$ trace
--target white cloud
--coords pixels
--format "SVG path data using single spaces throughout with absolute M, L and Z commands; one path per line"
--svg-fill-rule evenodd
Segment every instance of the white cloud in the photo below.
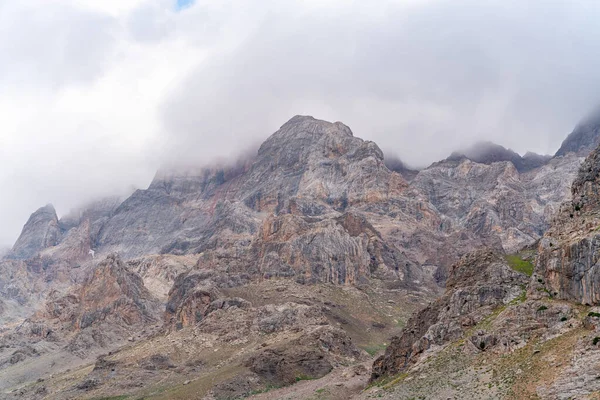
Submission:
M 4 191 L 0 199 L 0 243 L 12 242 L 31 211 L 51 201 L 61 213 L 93 197 L 147 185 L 158 165 L 167 161 L 205 162 L 234 153 L 261 140 L 297 113 L 348 123 L 358 136 L 371 139 L 414 164 L 426 164 L 475 139 L 490 139 L 520 151 L 553 152 L 574 124 L 595 104 L 599 82 L 598 28 L 599 4 L 585 1 L 554 2 L 414 0 L 364 2 L 300 0 L 294 1 L 200 0 L 178 12 L 174 0 L 0 0 L 0 184 Z

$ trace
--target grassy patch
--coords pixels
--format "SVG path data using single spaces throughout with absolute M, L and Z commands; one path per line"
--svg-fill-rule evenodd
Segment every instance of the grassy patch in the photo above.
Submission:
M 594 312 L 589 312 L 588 315 L 588 317 L 596 317 L 594 318 L 600 317 L 600 313 Z
M 266 393 L 272 390 L 281 388 L 279 387 L 281 386 L 271 385 L 267 385 L 267 386 L 261 389 L 254 390 L 249 393 L 246 397 L 248 397 L 259 394 Z
M 319 379 L 317 378 L 304 375 L 300 375 L 295 377 L 295 381 L 298 382 L 303 381 L 312 380 Z
M 376 345 L 372 345 L 362 346 L 362 347 L 367 353 L 373 357 L 374 356 L 381 351 L 386 349 L 387 345 L 383 344 L 374 344 Z
M 516 271 L 524 274 L 528 276 L 532 276 L 534 268 L 533 263 L 527 260 L 522 259 L 520 255 L 516 254 L 511 255 L 506 255 L 505 258 L 507 262 L 512 269 Z
M 393 378 L 392 380 L 382 385 L 383 389 L 389 389 L 405 380 L 408 377 L 408 373 L 401 373 Z
M 523 284 L 521 287 L 521 292 L 520 296 L 512 300 L 509 304 L 510 306 L 522 303 L 526 301 L 527 299 L 527 290 L 525 286 Z

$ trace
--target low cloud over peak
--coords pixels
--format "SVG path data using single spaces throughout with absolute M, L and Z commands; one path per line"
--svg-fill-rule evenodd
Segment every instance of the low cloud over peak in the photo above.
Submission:
M 8 2 L 0 0 L 0 151 L 1 217 L 0 244 L 13 242 L 30 212 L 51 201 L 60 213 L 100 195 L 129 192 L 131 186 L 146 187 L 161 164 L 205 164 L 255 147 L 292 116 L 300 113 L 347 124 L 358 137 L 376 141 L 387 153 L 396 154 L 409 165 L 423 166 L 478 141 L 487 139 L 522 154 L 529 150 L 542 154 L 553 154 L 578 121 L 597 103 L 600 34 L 597 27 L 600 5 L 587 1 L 544 2 L 496 1 L 491 2 L 390 0 L 349 4 L 343 1 L 274 1 L 211 0 L 182 3 L 174 0 L 86 1 L 72 0 Z

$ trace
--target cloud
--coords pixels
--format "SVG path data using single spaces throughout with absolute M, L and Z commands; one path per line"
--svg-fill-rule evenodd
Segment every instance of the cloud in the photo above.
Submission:
M 272 4 L 267 13 L 257 16 L 256 29 L 240 29 L 240 42 L 233 51 L 221 52 L 200 64 L 169 97 L 164 106 L 166 127 L 172 139 L 179 135 L 181 143 L 207 144 L 210 137 L 239 138 L 241 129 L 249 133 L 248 137 L 261 134 L 268 125 L 273 130 L 290 115 L 304 113 L 349 124 L 359 136 L 371 139 L 415 165 L 423 165 L 445 156 L 454 148 L 482 139 L 492 140 L 520 151 L 554 152 L 568 131 L 598 101 L 596 89 L 600 83 L 600 75 L 595 73 L 600 57 L 594 49 L 598 44 L 593 15 L 598 16 L 598 7 L 586 2 L 547 3 L 446 1 L 411 3 L 389 1 L 347 7 L 341 2 L 330 2 L 324 7 L 307 7 L 302 3 L 287 3 L 283 8 Z
M 596 104 L 600 77 L 599 28 L 600 4 L 583 0 L 555 2 L 536 1 L 394 0 L 367 2 L 300 0 L 294 1 L 200 0 L 183 5 L 177 0 L 33 0 L 12 2 L 0 0 L 0 183 L 4 195 L 0 197 L 0 244 L 13 242 L 30 212 L 51 201 L 60 213 L 96 197 L 147 186 L 156 169 L 167 163 L 208 163 L 217 158 L 229 157 L 256 145 L 296 113 L 346 122 L 357 136 L 376 141 L 386 152 L 396 154 L 411 165 L 425 165 L 477 140 L 491 140 L 519 151 L 554 152 L 574 125 Z
M 57 88 L 66 85 L 90 82 L 97 78 L 114 58 L 115 37 L 118 33 L 117 21 L 110 17 L 70 7 L 59 3 L 53 4 L 46 2 L 39 4 L 32 2 L 8 2 L 1 6 L 0 19 L 0 83 L 4 89 L 37 91 Z

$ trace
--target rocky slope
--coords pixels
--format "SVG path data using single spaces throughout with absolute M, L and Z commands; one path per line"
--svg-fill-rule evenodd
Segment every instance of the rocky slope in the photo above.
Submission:
M 502 146 L 489 142 L 480 142 L 463 151 L 453 153 L 447 160 L 459 160 L 463 157 L 475 162 L 489 165 L 496 162 L 509 161 L 520 172 L 526 172 L 542 166 L 548 162 L 553 157 L 529 152 L 522 156 L 515 152 Z
M 466 256 L 457 264 L 452 267 L 445 295 L 411 318 L 401 336 L 394 338 L 383 356 L 376 360 L 373 367 L 372 380 L 385 375 L 392 375 L 406 370 L 419 361 L 420 356 L 434 346 L 440 346 L 460 338 L 470 328 L 477 326 L 493 309 L 519 298 L 527 281 L 527 277 L 512 270 L 501 256 L 488 251 L 479 251 Z M 492 335 L 475 335 L 471 341 L 475 347 L 489 350 L 495 346 L 499 345 L 505 348 L 519 345 L 509 337 L 499 337 Z
M 598 304 L 600 300 L 600 270 L 597 265 L 600 221 L 600 148 L 596 148 L 581 166 L 579 173 L 572 186 L 572 200 L 563 204 L 552 225 L 540 243 L 539 249 L 540 255 L 536 268 L 536 273 L 540 278 L 540 284 L 534 289 L 562 299 L 576 301 L 585 304 Z
M 51 205 L 46 205 L 32 214 L 25 225 L 21 234 L 11 250 L 7 256 L 15 259 L 26 259 L 31 258 L 44 249 L 57 245 L 60 241 L 62 234 L 55 208 Z
M 453 267 L 447 291 L 443 297 L 412 317 L 402 334 L 394 338 L 383 356 L 374 363 L 371 378 L 375 384 L 360 398 L 376 397 L 393 399 L 419 397 L 435 399 L 460 398 L 484 399 L 559 398 L 591 398 L 600 388 L 594 378 L 600 363 L 600 350 L 597 345 L 598 326 L 597 309 L 559 300 L 555 298 L 540 299 L 527 293 L 528 276 L 513 270 L 503 257 L 488 251 L 480 251 L 467 256 Z M 587 361 L 587 366 L 581 363 L 582 356 Z
M 600 146 L 590 154 L 582 165 L 572 186 L 572 200 L 564 203 L 540 243 L 534 265 L 529 262 L 531 254 L 524 259 L 502 256 L 483 250 L 467 255 L 451 269 L 446 291 L 442 297 L 412 317 L 401 334 L 393 338 L 384 355 L 374 362 L 371 379 L 377 384 L 367 392 L 382 398 L 410 398 L 416 396 L 435 399 L 458 397 L 479 399 L 530 398 L 556 399 L 595 398 L 600 390 L 596 377 L 600 367 L 599 305 L 596 245 L 599 222 Z M 530 279 L 523 272 L 533 273 Z
M 376 143 L 358 139 L 347 126 L 297 115 L 265 141 L 255 156 L 229 165 L 198 169 L 159 171 L 147 190 L 138 190 L 126 199 L 103 199 L 59 219 L 50 205 L 33 214 L 12 250 L 0 263 L 0 390 L 17 398 L 88 398 L 125 395 L 158 398 L 236 398 L 310 379 L 339 379 L 351 375 L 356 385 L 366 382 L 369 355 L 384 348 L 390 335 L 399 333 L 410 313 L 438 297 L 447 278 L 447 294 L 408 322 L 409 330 L 396 339 L 376 366 L 374 378 L 417 368 L 422 358 L 467 335 L 476 351 L 509 352 L 527 345 L 522 330 L 510 336 L 501 330 L 512 328 L 513 313 L 491 330 L 472 331 L 500 309 L 517 301 L 525 315 L 533 315 L 540 299 L 522 300 L 527 277 L 510 269 L 501 253 L 518 251 L 541 238 L 558 206 L 570 197 L 569 185 L 583 159 L 574 152 L 548 160 L 525 156 L 519 161 L 489 152 L 477 161 L 464 157 L 444 160 L 420 171 L 391 171 Z M 456 263 L 464 255 L 483 246 L 493 250 L 473 254 Z M 557 306 L 556 313 L 575 314 Z M 62 365 L 47 376 L 50 365 Z
M 386 167 L 381 150 L 373 143 L 356 138 L 346 125 L 297 116 L 285 124 L 262 145 L 254 158 L 224 168 L 209 168 L 184 172 L 160 172 L 146 190 L 139 190 L 121 203 L 106 201 L 57 221 L 55 213 L 34 214 L 8 258 L 29 260 L 38 257 L 47 267 L 68 263 L 71 267 L 88 262 L 90 249 L 101 257 L 116 251 L 126 260 L 149 254 L 190 254 L 207 253 L 204 259 L 221 266 L 225 259 L 231 268 L 255 274 L 292 276 L 309 281 L 334 281 L 347 284 L 367 279 L 373 274 L 394 276 L 404 284 L 423 280 L 420 264 L 440 268 L 439 276 L 463 254 L 483 245 L 514 251 L 536 241 L 547 227 L 548 217 L 568 195 L 568 185 L 581 159 L 574 154 L 556 158 L 528 172 L 520 173 L 511 161 L 484 160 L 487 164 L 478 163 L 464 158 L 437 163 L 413 176 L 411 183 Z M 364 221 L 359 225 L 371 227 L 361 233 L 339 221 Z M 308 243 L 321 246 L 320 250 L 307 254 Z M 36 220 L 47 214 L 48 218 L 40 226 Z M 448 250 L 443 253 L 436 251 L 441 245 Z M 282 226 L 287 233 L 276 232 Z M 356 265 L 352 271 L 346 265 Z
M 586 156 L 600 144 L 600 111 L 597 111 L 579 124 L 574 130 L 565 140 L 556 154 L 556 156 L 564 156 L 570 153 L 574 153 L 580 156 Z

